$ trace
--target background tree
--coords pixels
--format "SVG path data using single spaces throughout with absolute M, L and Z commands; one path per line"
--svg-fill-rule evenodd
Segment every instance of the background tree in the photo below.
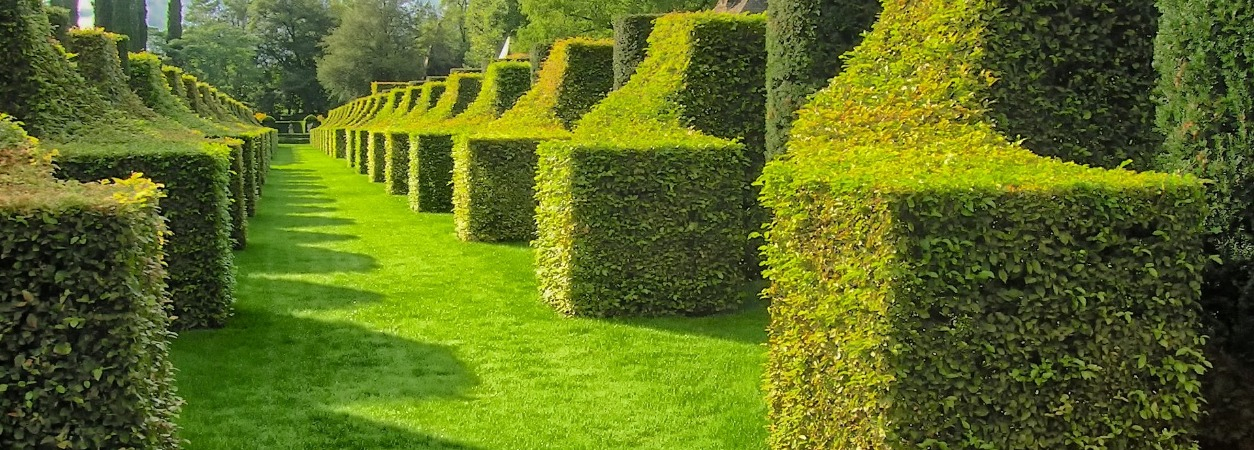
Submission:
M 317 59 L 323 56 L 322 41 L 336 26 L 336 22 L 327 3 L 320 0 L 255 0 L 250 6 L 249 29 L 254 35 L 265 36 L 257 48 L 257 56 L 260 66 L 266 69 L 274 83 L 272 87 L 274 109 L 292 113 L 325 111 L 330 107 L 328 94 L 317 81 Z
M 167 11 L 167 27 L 165 37 L 167 41 L 175 40 L 181 38 L 183 33 L 183 6 L 181 0 L 169 0 Z
M 466 12 L 465 26 L 470 48 L 464 58 L 470 65 L 484 67 L 497 56 L 507 37 L 514 35 L 517 30 L 526 23 L 527 18 L 523 14 L 518 0 L 469 0 Z
M 446 75 L 454 68 L 465 66 L 465 58 L 470 46 L 469 37 L 466 25 L 467 10 L 469 6 L 469 0 L 444 0 L 441 5 L 441 10 L 439 15 L 426 21 L 423 25 L 419 43 L 419 47 L 427 51 L 427 76 L 439 76 Z
M 359 0 L 347 6 L 341 17 L 341 25 L 325 39 L 325 55 L 318 61 L 317 78 L 335 98 L 345 100 L 368 94 L 372 81 L 405 81 L 419 79 L 426 75 L 425 64 L 426 50 L 420 47 L 422 24 L 436 16 L 434 9 L 414 0 Z
M 80 17 L 78 7 L 78 0 L 52 0 L 50 5 L 65 8 L 69 11 L 70 17 L 70 22 L 71 26 L 77 26 Z

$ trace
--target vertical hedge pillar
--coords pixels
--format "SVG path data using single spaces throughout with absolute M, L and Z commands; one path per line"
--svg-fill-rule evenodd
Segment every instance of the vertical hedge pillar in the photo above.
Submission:
M 1159 90 L 1164 100 L 1157 109 L 1157 124 L 1167 134 L 1162 154 L 1156 161 L 1159 170 L 1187 172 L 1210 180 L 1207 248 L 1223 262 L 1211 261 L 1206 269 L 1203 286 L 1203 306 L 1211 339 L 1207 352 L 1216 368 L 1203 380 L 1208 402 L 1205 426 L 1204 448 L 1243 448 L 1237 445 L 1254 441 L 1254 429 L 1248 425 L 1254 416 L 1254 360 L 1254 162 L 1254 66 L 1249 55 L 1254 53 L 1254 7 L 1247 1 L 1224 0 L 1214 1 L 1165 0 L 1158 2 L 1162 15 L 1155 60 L 1160 73 Z
M 831 78 L 839 72 L 842 64 L 840 56 L 855 47 L 861 40 L 861 34 L 871 26 L 880 10 L 880 0 L 774 0 L 768 2 L 767 47 L 767 97 L 766 142 L 768 159 L 784 153 L 790 130 L 798 109 L 805 104 L 807 97 L 826 86 Z
M 648 46 L 648 39 L 654 27 L 655 20 L 662 15 L 659 14 L 637 14 L 617 17 L 614 21 L 614 47 L 613 68 L 614 74 L 613 89 L 621 88 L 635 72 L 637 67 L 646 57 Z

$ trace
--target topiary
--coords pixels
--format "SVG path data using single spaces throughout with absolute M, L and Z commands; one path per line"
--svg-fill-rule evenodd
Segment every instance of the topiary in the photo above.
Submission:
M 1092 168 L 1034 154 L 1063 155 L 1087 162 L 1108 162 L 1139 153 L 1148 128 L 1143 121 L 1145 53 L 1156 15 L 1151 1 L 985 2 L 926 0 L 884 3 L 884 11 L 861 45 L 846 56 L 846 68 L 800 112 L 787 153 L 768 164 L 762 178 L 762 202 L 774 212 L 765 249 L 771 306 L 766 384 L 772 448 L 1192 448 L 1202 401 L 1198 376 L 1207 366 L 1198 327 L 1203 202 L 1201 181 L 1193 177 Z M 1084 80 L 1114 79 L 1103 87 L 1076 83 Z M 1075 104 L 1095 110 L 1086 120 Z M 1050 127 L 1042 139 L 1025 134 Z M 1074 123 L 1078 134 L 1061 142 Z
M 768 56 L 767 69 L 766 153 L 768 160 L 784 151 L 796 110 L 806 103 L 808 97 L 827 85 L 830 79 L 841 71 L 841 55 L 852 49 L 861 41 L 863 32 L 871 28 L 881 8 L 879 0 L 783 0 L 768 2 L 767 51 Z
M 649 37 L 654 27 L 654 22 L 662 14 L 635 14 L 620 16 L 614 19 L 613 27 L 614 31 L 614 56 L 613 63 L 614 79 L 613 89 L 618 89 L 627 83 L 636 70 L 637 65 L 645 59 L 647 55 Z

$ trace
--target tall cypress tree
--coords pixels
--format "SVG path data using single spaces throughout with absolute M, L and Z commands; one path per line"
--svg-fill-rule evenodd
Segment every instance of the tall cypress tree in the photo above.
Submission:
M 181 0 L 169 0 L 167 14 L 167 41 L 180 39 L 183 33 L 183 27 L 182 4 Z
M 146 5 L 144 0 L 93 0 L 95 16 L 95 25 L 111 32 L 128 36 L 128 50 L 133 51 L 141 51 L 147 47 Z
M 114 4 L 115 0 L 93 0 L 94 20 L 94 25 L 109 30 L 113 30 L 115 26 L 113 19 Z

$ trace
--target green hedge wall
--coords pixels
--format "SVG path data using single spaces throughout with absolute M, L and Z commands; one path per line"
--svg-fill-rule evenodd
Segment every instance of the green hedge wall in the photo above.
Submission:
M 1152 35 L 1151 2 L 1078 1 L 1061 10 L 1048 1 L 1027 2 L 1011 9 L 993 2 L 958 5 L 946 0 L 886 2 L 879 22 L 856 50 L 847 55 L 845 69 L 799 113 L 788 152 L 767 165 L 762 178 L 762 201 L 773 213 L 765 250 L 771 304 L 766 382 L 771 448 L 1193 448 L 1201 399 L 1199 377 L 1206 367 L 1198 321 L 1204 204 L 1202 183 L 1194 177 L 1091 168 L 1033 154 L 1114 155 L 1136 148 L 1136 140 L 1088 140 L 1084 152 L 1068 146 L 1050 150 L 1041 138 L 1018 139 L 1023 127 L 988 105 L 1003 104 L 1011 91 L 1018 105 L 1060 105 L 1076 94 L 1071 77 L 1027 78 L 1003 73 L 1061 73 L 1093 63 L 1090 56 L 1143 47 Z M 1141 117 L 1142 104 L 1114 95 L 1079 103 L 1099 110 L 1093 117 Z M 1031 39 L 1059 45 L 1049 52 L 1055 62 L 989 50 Z M 1112 66 L 1085 77 L 1118 79 L 1130 69 Z M 1129 126 L 1116 124 L 1106 130 L 1113 137 Z M 1066 118 L 1054 117 L 1060 130 L 1069 129 Z
M 625 85 L 636 71 L 636 67 L 645 59 L 647 53 L 649 36 L 653 30 L 655 21 L 661 14 L 636 14 L 616 17 L 613 24 L 614 34 L 614 53 L 612 66 L 614 75 L 613 82 L 613 89 L 618 89 Z
M 369 140 L 368 149 L 369 156 L 368 175 L 372 182 L 381 183 L 385 182 L 387 166 L 387 134 L 380 132 L 370 132 L 366 132 Z
M 246 173 L 244 156 L 247 150 L 248 142 L 241 140 L 233 139 L 227 143 L 230 149 L 229 163 L 230 167 L 230 177 L 228 185 L 230 206 L 229 210 L 231 226 L 230 235 L 234 249 L 242 249 L 246 247 L 247 243 L 248 214 L 245 178 Z
M 370 133 L 368 130 L 354 129 L 352 131 L 355 135 L 354 144 L 356 151 L 356 164 L 354 166 L 359 174 L 365 175 L 369 174 L 370 168 L 372 163 L 371 160 L 370 148 L 371 142 Z
M 66 54 L 60 49 L 49 44 L 48 38 L 52 31 L 46 19 L 34 20 L 36 16 L 44 16 L 42 3 L 35 0 L 0 0 L 0 55 L 0 80 L 5 80 L 0 86 L 0 110 L 12 115 L 23 122 L 30 133 L 41 138 L 62 137 L 75 133 L 105 114 L 106 104 L 100 96 L 86 85 L 72 66 L 66 62 Z
M 164 186 L 166 198 L 161 201 L 161 208 L 172 234 L 166 245 L 166 258 L 169 268 L 169 290 L 173 304 L 174 326 L 181 329 L 223 326 L 232 310 L 234 277 L 232 273 L 233 259 L 231 251 L 229 202 L 227 195 L 229 184 L 229 154 L 225 147 L 214 146 L 198 151 L 150 150 L 127 148 L 92 150 L 64 150 L 58 160 L 58 177 L 86 181 L 127 177 L 134 172 L 141 173 Z
M 1254 332 L 1254 208 L 1254 129 L 1249 125 L 1254 118 L 1254 68 L 1248 57 L 1254 49 L 1254 11 L 1247 2 L 1231 1 L 1201 2 L 1166 0 L 1158 3 L 1163 15 L 1157 42 L 1156 64 L 1160 74 L 1159 91 L 1163 98 L 1157 112 L 1157 124 L 1166 134 L 1166 142 L 1155 166 L 1162 170 L 1187 172 L 1212 181 L 1208 188 L 1207 252 L 1220 258 L 1208 264 L 1204 277 L 1202 301 L 1209 335 L 1208 355 L 1216 366 L 1203 381 L 1207 399 L 1204 448 L 1227 449 L 1254 441 L 1254 382 Z
M 0 357 L 6 362 L 0 366 L 0 447 L 86 449 L 108 448 L 173 449 L 181 443 L 175 421 L 182 403 L 173 390 L 173 369 L 166 350 L 173 333 L 169 333 L 162 259 L 163 222 L 156 210 L 157 186 L 142 178 L 121 180 L 111 185 L 54 182 L 47 158 L 9 117 L 0 113 L 0 208 L 0 290 Z
M 414 211 L 447 213 L 452 211 L 452 135 L 447 133 L 433 134 L 421 132 L 433 125 L 452 118 L 466 110 L 481 91 L 483 75 L 476 73 L 460 73 L 449 76 L 441 87 L 433 87 L 432 95 L 439 89 L 443 91 L 437 102 L 416 119 L 411 121 L 402 130 L 410 133 L 409 190 L 410 205 Z M 424 98 L 429 98 L 424 91 Z
M 698 314 L 730 309 L 739 303 L 745 278 L 744 259 L 749 231 L 746 227 L 750 180 L 755 161 L 760 163 L 764 116 L 765 19 L 760 15 L 736 15 L 705 12 L 671 14 L 657 19 L 646 60 L 637 67 L 639 75 L 609 95 L 580 120 L 571 141 L 550 141 L 540 145 L 537 184 L 538 213 L 537 270 L 544 299 L 566 314 L 598 316 L 627 315 Z
M 392 195 L 407 195 L 409 191 L 409 154 L 410 148 L 409 135 L 405 133 L 387 132 L 385 136 L 385 161 L 385 187 L 387 192 Z
M 336 158 L 343 159 L 348 157 L 348 151 L 347 153 L 349 135 L 345 129 L 335 129 L 333 138 L 333 156 Z
M 806 103 L 808 97 L 827 85 L 830 79 L 841 71 L 842 62 L 839 57 L 861 42 L 863 32 L 870 29 L 881 9 L 880 0 L 789 0 L 768 2 L 767 53 L 767 107 L 766 142 L 768 159 L 782 153 L 785 149 L 789 131 L 796 117 L 795 112 Z
M 452 142 L 447 135 L 414 134 L 409 136 L 409 142 L 408 193 L 410 206 L 414 211 L 425 212 L 447 213 L 452 211 L 452 185 L 451 174 L 453 169 L 452 150 Z
M 535 214 L 537 204 L 534 195 L 538 145 L 545 140 L 569 138 L 568 127 L 608 93 L 612 82 L 611 63 L 613 56 L 612 40 L 566 39 L 556 42 L 533 88 L 499 119 L 477 129 L 454 143 L 454 216 L 458 235 L 461 240 L 495 242 L 532 240 L 536 235 Z

